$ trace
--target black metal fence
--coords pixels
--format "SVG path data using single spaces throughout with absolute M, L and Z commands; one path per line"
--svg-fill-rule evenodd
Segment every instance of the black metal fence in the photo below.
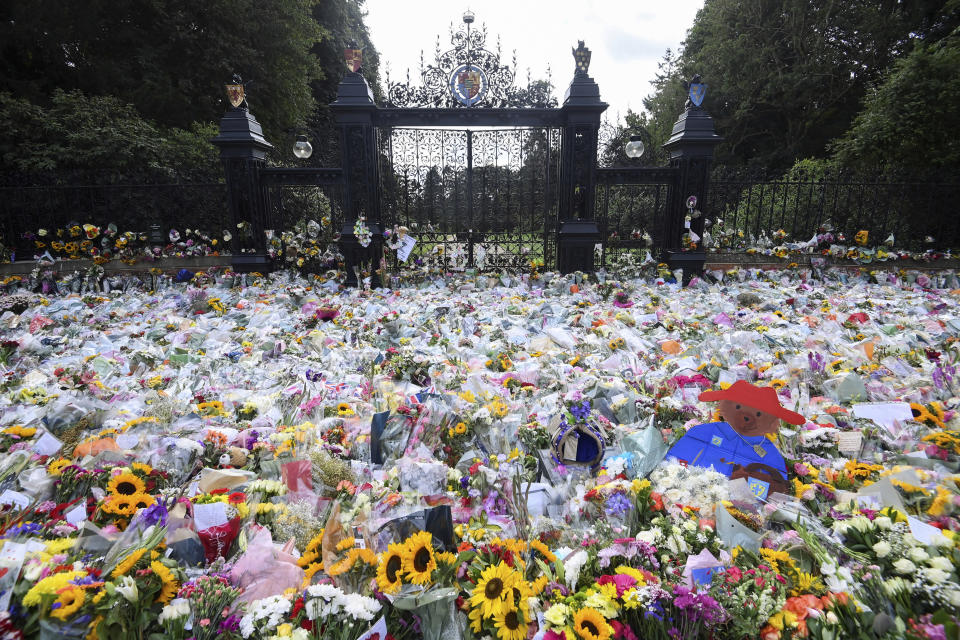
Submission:
M 849 245 L 858 231 L 869 231 L 868 246 L 880 245 L 893 233 L 895 246 L 914 250 L 928 248 L 941 249 L 960 246 L 960 229 L 955 222 L 960 208 L 960 179 L 929 178 L 912 181 L 884 178 L 869 179 L 839 176 L 817 177 L 790 177 L 768 180 L 718 173 L 711 182 L 709 196 L 702 210 L 709 220 L 722 220 L 725 230 L 736 231 L 742 243 L 749 243 L 764 234 L 769 237 L 779 230 L 786 231 L 786 241 L 805 242 L 821 231 L 829 228 L 837 239 L 841 232 Z
M 232 225 L 226 204 L 226 185 L 220 182 L 95 184 L 47 183 L 5 177 L 0 179 L 0 241 L 19 259 L 29 259 L 42 251 L 37 248 L 34 237 L 42 227 L 52 233 L 71 224 L 92 224 L 102 227 L 114 223 L 120 233 L 128 231 L 139 233 L 149 232 L 152 225 L 159 225 L 165 239 L 170 230 L 198 229 L 215 238 Z

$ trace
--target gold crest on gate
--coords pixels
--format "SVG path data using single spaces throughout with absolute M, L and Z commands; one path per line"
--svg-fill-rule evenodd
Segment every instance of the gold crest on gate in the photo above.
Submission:
M 235 108 L 239 108 L 244 101 L 245 97 L 244 84 L 228 84 L 225 85 L 228 98 L 231 105 Z
M 360 71 L 362 63 L 362 49 L 356 48 L 344 48 L 344 59 L 347 69 L 354 74 Z

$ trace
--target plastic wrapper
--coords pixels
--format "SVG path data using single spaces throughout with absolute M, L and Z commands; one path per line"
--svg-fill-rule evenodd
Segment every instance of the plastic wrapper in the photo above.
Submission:
M 253 526 L 248 540 L 246 550 L 236 559 L 230 572 L 230 582 L 244 591 L 237 601 L 249 603 L 273 595 L 278 595 L 289 589 L 300 589 L 304 576 L 304 570 L 297 565 L 296 559 L 292 554 L 292 541 L 280 549 L 274 544 L 269 530 L 263 527 Z

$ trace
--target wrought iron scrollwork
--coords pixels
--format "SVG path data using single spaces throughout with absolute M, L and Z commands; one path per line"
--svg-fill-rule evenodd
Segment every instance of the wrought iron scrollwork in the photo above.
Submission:
M 487 31 L 485 24 L 481 29 L 470 30 L 468 25 L 456 31 L 451 28 L 450 40 L 453 48 L 441 52 L 439 36 L 437 40 L 434 64 L 425 64 L 421 52 L 421 86 L 412 85 L 408 70 L 406 83 L 393 83 L 387 75 L 387 107 L 432 107 L 555 108 L 558 103 L 552 92 L 551 74 L 548 67 L 547 80 L 532 81 L 528 71 L 526 87 L 516 86 L 517 75 L 517 60 L 515 51 L 511 64 L 504 64 L 501 58 L 499 39 L 495 51 L 486 49 Z

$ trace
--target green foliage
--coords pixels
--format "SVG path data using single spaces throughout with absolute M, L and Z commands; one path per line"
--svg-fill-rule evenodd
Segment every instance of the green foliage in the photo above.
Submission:
M 853 120 L 869 87 L 878 81 L 891 62 L 910 50 L 914 41 L 931 42 L 943 37 L 960 21 L 954 0 L 917 0 L 909 3 L 890 0 L 849 0 L 841 2 L 810 0 L 771 0 L 763 2 L 736 0 L 709 0 L 698 13 L 679 57 L 666 57 L 661 75 L 654 84 L 654 94 L 644 102 L 659 132 L 668 130 L 683 99 L 682 81 L 699 72 L 709 87 L 705 104 L 726 142 L 718 148 L 717 161 L 730 164 L 753 164 L 784 172 L 798 158 L 825 156 L 828 143 L 845 132 Z
M 960 29 L 942 40 L 934 43 L 919 43 L 907 56 L 896 61 L 878 86 L 865 99 L 863 109 L 857 116 L 850 130 L 832 146 L 837 159 L 844 166 L 864 167 L 884 167 L 895 170 L 906 167 L 960 167 L 960 151 L 954 138 L 960 127 L 960 73 Z
M 249 85 L 252 107 L 269 135 L 278 135 L 283 129 L 306 118 L 314 108 L 309 82 L 319 76 L 319 65 L 309 49 L 321 39 L 322 29 L 311 16 L 316 0 L 287 0 L 283 2 L 258 2 L 254 0 L 91 0 L 65 3 L 54 0 L 11 0 L 0 7 L 0 89 L 45 106 L 57 89 L 82 91 L 85 95 L 112 95 L 133 106 L 147 119 L 164 126 L 188 129 L 192 123 L 217 120 L 226 105 L 223 86 L 234 73 L 241 73 Z
M 211 178 L 219 174 L 217 155 L 209 140 L 217 133 L 214 125 L 192 124 L 189 130 L 161 127 L 141 117 L 133 107 L 112 96 L 87 96 L 78 91 L 66 92 L 57 89 L 52 96 L 50 106 L 45 108 L 6 93 L 0 93 L 0 128 L 4 133 L 0 140 L 0 168 L 28 173 L 55 171 L 78 171 L 94 169 L 100 180 L 146 170 L 171 177 L 184 172 L 200 172 Z

